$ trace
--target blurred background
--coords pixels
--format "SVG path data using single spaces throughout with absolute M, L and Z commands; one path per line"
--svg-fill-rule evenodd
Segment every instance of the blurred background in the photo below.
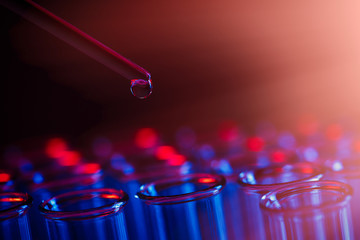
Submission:
M 153 76 L 153 93 L 148 99 L 140 100 L 132 96 L 129 89 L 130 82 L 55 37 L 4 8 L 0 6 L 1 30 L 1 90 L 3 119 L 1 145 L 3 149 L 14 144 L 30 149 L 40 147 L 42 139 L 60 136 L 70 140 L 76 146 L 87 146 L 99 135 L 114 140 L 130 140 L 137 129 L 143 127 L 155 128 L 170 141 L 179 127 L 188 126 L 200 132 L 211 131 L 224 121 L 233 121 L 240 124 L 245 129 L 251 129 L 260 121 L 270 121 L 280 129 L 292 129 L 300 119 L 314 118 L 330 124 L 344 119 L 355 126 L 360 117 L 359 103 L 360 56 L 359 3 L 309 1 L 305 2 L 271 1 L 167 1 L 163 0 L 147 1 L 84 0 L 68 1 L 49 1 L 39 0 L 38 3 L 138 64 L 148 70 Z

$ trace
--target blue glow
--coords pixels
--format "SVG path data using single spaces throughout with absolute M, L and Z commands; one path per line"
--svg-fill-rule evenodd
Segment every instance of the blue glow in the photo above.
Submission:
M 312 162 L 317 160 L 318 158 L 318 154 L 317 150 L 311 147 L 309 147 L 305 149 L 303 154 L 304 154 L 305 161 L 306 160 Z
M 33 182 L 37 184 L 39 184 L 43 182 L 44 180 L 44 178 L 42 174 L 38 172 L 36 172 L 33 176 Z
M 269 164 L 270 163 L 270 159 L 266 156 L 264 155 L 260 155 L 262 156 L 258 156 L 257 159 L 257 164 L 261 165 L 259 166 L 264 166 Z
M 278 141 L 279 146 L 285 149 L 292 149 L 294 148 L 296 144 L 296 140 L 294 136 L 292 134 L 288 133 L 283 133 L 279 136 Z
M 199 149 L 199 153 L 201 158 L 205 160 L 209 160 L 215 157 L 215 152 L 213 148 L 209 145 L 202 145 Z
M 133 166 L 131 164 L 127 163 L 123 166 L 123 167 L 122 171 L 126 174 L 130 174 L 134 172 L 135 170 Z
M 115 153 L 117 154 L 113 154 L 110 161 L 111 161 L 111 166 L 115 169 L 117 170 L 121 170 L 122 169 L 124 164 L 126 164 L 126 160 L 124 156 L 120 154 Z
M 32 163 L 31 163 L 28 161 L 24 162 L 22 165 L 21 163 L 20 170 L 23 172 L 29 172 L 33 170 L 33 166 Z
M 130 174 L 134 172 L 134 167 L 126 161 L 125 157 L 123 155 L 119 154 L 115 153 L 117 154 L 113 154 L 111 158 L 111 165 L 113 169 L 119 170 L 126 174 Z
M 220 161 L 216 160 L 212 160 L 211 163 L 211 167 L 216 170 L 220 173 L 226 174 L 230 174 L 233 173 L 233 170 L 229 162 L 225 159 L 221 159 Z
M 5 185 L 8 186 L 12 186 L 14 183 L 14 181 L 12 180 L 10 180 L 6 182 Z

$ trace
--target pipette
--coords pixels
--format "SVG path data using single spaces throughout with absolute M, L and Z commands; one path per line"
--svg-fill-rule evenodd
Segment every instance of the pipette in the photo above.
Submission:
M 31 0 L 0 0 L 0 4 L 52 34 L 72 46 L 119 74 L 130 81 L 131 85 L 130 89 L 133 95 L 141 99 L 148 97 L 152 91 L 152 83 L 150 73 L 143 68 L 126 58 L 102 43 L 95 39 L 61 18 Z

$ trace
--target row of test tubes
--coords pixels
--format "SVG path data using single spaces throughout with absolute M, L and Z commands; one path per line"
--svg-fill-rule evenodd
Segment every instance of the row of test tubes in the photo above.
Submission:
M 259 139 L 250 136 L 245 142 L 251 151 L 246 154 L 240 151 L 231 151 L 234 155 L 227 153 L 228 159 L 211 156 L 209 145 L 201 145 L 194 151 L 188 151 L 188 161 L 173 162 L 154 160 L 155 155 L 137 156 L 143 163 L 146 158 L 152 163 L 145 166 L 134 166 L 118 155 L 105 164 L 82 162 L 69 166 L 46 166 L 45 170 L 33 169 L 23 172 L 14 185 L 6 172 L 0 174 L 6 181 L 2 181 L 0 199 L 0 239 L 248 239 L 358 239 L 360 233 L 356 226 L 360 223 L 358 201 L 360 197 L 358 187 L 360 179 L 360 165 L 356 160 L 342 159 L 325 159 L 321 148 L 312 147 L 318 155 L 316 159 L 306 157 L 304 146 L 296 146 L 293 150 L 281 148 L 287 157 L 276 158 L 271 161 L 264 161 L 264 154 L 274 148 L 274 143 L 271 148 L 260 149 Z M 283 135 L 278 135 L 277 140 L 283 141 Z M 244 159 L 257 159 L 253 161 L 244 161 Z

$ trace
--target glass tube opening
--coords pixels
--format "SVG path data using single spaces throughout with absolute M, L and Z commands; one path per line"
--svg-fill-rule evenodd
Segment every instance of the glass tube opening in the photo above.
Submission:
M 26 214 L 27 210 L 31 207 L 33 200 L 31 196 L 26 193 L 16 193 L 10 192 L 12 193 L 0 193 L 0 221 L 2 221 L 11 218 L 20 216 Z
M 352 193 L 352 188 L 347 184 L 335 181 L 317 181 L 313 182 L 305 182 L 289 185 L 275 190 L 266 194 L 261 198 L 260 205 L 261 208 L 269 212 L 275 212 L 286 214 L 304 214 L 318 210 L 325 211 L 323 210 L 341 207 L 347 204 L 351 197 Z
M 188 202 L 210 197 L 217 194 L 225 187 L 226 181 L 224 177 L 219 175 L 213 174 L 191 174 L 187 175 L 184 175 L 158 180 L 148 184 L 141 186 L 140 190 L 137 194 L 136 197 L 141 199 L 145 201 L 145 203 L 153 205 L 158 205 L 175 204 Z
M 58 195 L 45 201 L 40 204 L 39 208 L 41 212 L 47 219 L 64 220 L 91 219 L 92 218 L 107 216 L 111 214 L 116 213 L 123 209 L 128 200 L 128 196 L 123 190 L 107 189 L 92 189 L 88 190 L 83 190 L 70 192 Z
M 325 171 L 322 167 L 308 163 L 295 163 L 293 164 L 277 165 L 266 167 L 258 167 L 250 168 L 241 172 L 239 175 L 238 181 L 241 186 L 245 187 L 245 190 L 252 191 L 267 192 L 271 190 L 288 184 L 306 181 L 317 181 L 324 175 Z

